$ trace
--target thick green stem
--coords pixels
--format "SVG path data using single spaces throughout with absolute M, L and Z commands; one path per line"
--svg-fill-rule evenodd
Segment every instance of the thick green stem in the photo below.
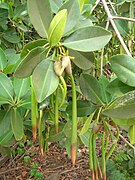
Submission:
M 89 143 L 89 164 L 92 176 L 92 180 L 95 180 L 94 170 L 94 166 L 93 163 L 94 165 L 93 158 L 93 134 L 91 130 L 90 134 Z
M 105 142 L 104 144 L 105 138 L 105 133 L 103 133 L 102 142 L 102 170 L 103 176 L 103 180 L 106 180 L 106 166 L 105 153 Z
M 113 143 L 113 144 L 109 150 L 106 156 L 106 159 L 107 161 L 112 154 L 114 150 L 117 145 L 117 144 L 119 137 L 119 131 L 118 127 L 116 127 L 117 135 L 116 133 L 116 138 Z
M 32 126 L 33 140 L 37 140 L 36 139 L 37 134 L 36 136 L 37 133 L 37 118 L 38 116 L 37 103 L 34 90 L 33 88 L 32 77 L 31 78 L 31 114 Z
M 75 165 L 76 158 L 76 154 L 77 138 L 77 110 L 76 95 L 76 89 L 74 79 L 72 73 L 70 76 L 72 87 L 72 127 L 71 142 L 71 154 L 72 164 Z
M 44 142 L 42 134 L 42 120 L 43 112 L 44 111 L 40 110 L 39 120 L 38 129 L 39 138 L 40 148 L 41 154 L 43 157 L 43 146 Z
M 95 175 L 95 179 L 98 180 L 98 175 L 97 162 L 96 149 L 96 134 L 93 134 L 92 143 L 93 153 L 93 157 L 94 169 Z
M 103 179 L 102 171 L 100 165 L 98 158 L 97 157 L 97 162 L 98 172 L 101 180 L 102 179 Z
M 63 77 L 61 76 L 60 75 L 60 79 L 63 86 L 63 90 L 64 88 L 62 95 L 62 99 L 61 103 L 59 107 L 60 107 L 64 104 L 67 92 L 67 88 L 66 83 Z
M 59 124 L 58 126 L 59 122 L 58 109 L 58 103 L 59 105 L 58 96 L 58 89 L 57 87 L 55 98 L 55 107 L 54 111 L 55 109 L 54 115 L 55 113 L 55 119 L 54 117 L 55 125 L 56 133 L 57 135 L 59 130 L 58 129 Z

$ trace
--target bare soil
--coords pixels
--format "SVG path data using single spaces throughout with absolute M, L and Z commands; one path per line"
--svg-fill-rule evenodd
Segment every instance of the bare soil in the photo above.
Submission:
M 49 148 L 48 152 L 46 152 L 44 156 L 41 156 L 38 144 L 35 144 L 30 147 L 26 147 L 24 154 L 20 155 L 16 154 L 14 157 L 0 156 L 0 180 L 17 180 L 38 179 L 33 176 L 31 176 L 31 169 L 33 169 L 32 163 L 35 162 L 39 165 L 35 168 L 37 172 L 42 172 L 43 176 L 42 180 L 86 180 L 90 179 L 91 173 L 90 175 L 89 164 L 88 160 L 89 161 L 87 149 L 84 147 L 80 148 L 79 151 L 75 167 L 72 167 L 71 161 L 67 154 L 65 149 L 64 148 L 60 148 L 58 144 L 51 144 Z M 29 162 L 27 164 L 24 160 L 24 157 L 27 156 L 27 155 L 31 157 Z

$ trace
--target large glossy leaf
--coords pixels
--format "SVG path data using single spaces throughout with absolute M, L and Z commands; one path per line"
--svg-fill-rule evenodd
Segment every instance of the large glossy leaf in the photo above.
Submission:
M 67 17 L 67 11 L 68 10 L 64 9 L 60 11 L 54 16 L 54 17 L 50 25 L 48 33 L 48 40 L 50 44 L 51 47 L 56 45 L 59 41 L 61 38 L 63 34 L 66 23 Z
M 101 90 L 97 80 L 96 79 L 96 78 L 88 74 L 82 74 L 80 78 L 80 87 L 82 92 L 84 96 L 86 96 L 87 99 L 98 105 L 102 105 L 103 104 L 101 94 Z
M 14 76 L 20 78 L 24 78 L 30 76 L 37 65 L 45 58 L 46 52 L 44 48 L 42 47 L 38 47 L 33 49 L 27 54 L 28 55 L 24 57 L 18 66 L 15 72 Z
M 28 11 L 30 18 L 31 21 L 34 27 L 37 31 L 40 36 L 44 38 L 46 38 L 48 35 L 48 31 L 50 23 L 52 19 L 52 14 L 50 5 L 50 1 L 48 0 L 30 0 L 26 1 L 28 2 Z
M 5 101 L 5 102 L 9 100 L 12 101 L 13 99 L 14 92 L 13 87 L 13 86 L 10 80 L 7 76 L 2 73 L 0 73 L 0 103 L 1 101 Z
M 89 115 L 94 112 L 97 107 L 92 104 L 92 103 L 88 101 L 78 100 L 77 103 L 77 116 L 79 117 L 83 117 Z M 69 105 L 66 110 L 67 113 L 71 115 L 72 113 L 72 103 L 69 103 Z
M 0 111 L 0 136 L 1 136 L 6 133 L 10 130 L 11 122 L 12 117 L 11 110 L 7 110 L 6 112 Z
M 35 69 L 32 76 L 33 85 L 38 102 L 41 102 L 55 91 L 58 85 L 59 81 L 58 77 L 57 76 L 54 71 L 53 63 L 51 59 L 51 57 L 49 57 L 49 58 L 42 61 Z
M 22 139 L 24 134 L 23 127 L 23 118 L 22 118 L 17 110 L 17 109 L 14 108 L 12 111 L 12 121 L 11 122 L 12 130 L 16 140 L 21 140 Z
M 114 118 L 112 119 L 117 125 L 122 126 L 124 126 L 128 127 L 134 125 L 135 123 L 135 118 L 125 119 L 118 119 Z
M 0 48 L 0 70 L 2 70 L 3 71 L 7 64 L 7 58 L 3 50 Z
M 135 125 L 131 126 L 128 132 L 131 144 L 135 144 Z
M 87 53 L 76 51 L 69 49 L 69 54 L 74 57 L 74 60 L 72 61 L 75 65 L 84 70 L 90 69 L 93 65 L 94 58 L 94 54 L 91 52 L 85 52 Z
M 135 59 L 127 55 L 121 54 L 123 55 L 117 55 L 112 57 L 110 60 L 112 68 L 112 69 L 117 76 L 119 80 L 126 84 L 130 86 L 135 86 Z
M 121 96 L 130 91 L 131 91 L 135 90 L 135 88 L 127 85 L 119 80 L 117 77 L 116 79 L 115 79 L 108 84 L 106 88 L 106 91 L 110 93 L 114 99 L 115 96 L 115 98 Z
M 12 136 L 13 138 L 13 134 L 12 130 L 10 130 L 4 134 L 0 137 L 0 145 L 5 145 L 10 139 L 11 141 Z
M 132 91 L 127 93 L 121 97 L 117 98 L 114 102 L 111 103 L 109 107 L 105 110 L 104 109 L 103 114 L 113 118 L 118 118 L 123 119 L 134 118 L 135 116 L 135 91 Z
M 94 51 L 98 50 L 102 48 L 108 43 L 111 38 L 111 33 L 103 28 L 94 26 L 89 26 L 91 27 L 82 28 L 76 31 L 72 34 L 66 39 L 65 40 L 63 44 L 65 46 L 68 48 L 79 51 L 87 52 Z
M 14 85 L 14 89 L 15 93 L 18 98 L 19 99 L 23 97 L 25 94 L 26 96 L 26 94 L 30 88 L 30 79 L 28 78 L 22 79 L 14 78 L 13 85 Z
M 67 19 L 67 21 L 64 34 L 66 35 L 68 33 L 74 28 L 78 21 L 80 17 L 80 10 L 78 0 L 70 0 L 65 3 L 63 5 L 60 9 L 60 10 L 65 9 L 67 9 L 68 14 Z
M 39 40 L 35 40 L 30 42 L 26 44 L 21 52 L 21 59 L 22 59 L 33 49 L 37 47 L 41 47 L 45 45 L 47 42 L 47 40 L 45 39 L 37 39 Z

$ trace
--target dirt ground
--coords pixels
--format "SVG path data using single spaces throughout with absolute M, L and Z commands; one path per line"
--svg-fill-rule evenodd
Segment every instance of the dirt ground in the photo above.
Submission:
M 0 180 L 23 180 L 38 179 L 31 175 L 31 169 L 34 169 L 32 165 L 34 162 L 39 165 L 35 168 L 35 170 L 43 174 L 43 177 L 40 179 L 47 180 L 84 180 L 91 179 L 90 176 L 91 176 L 89 168 L 89 161 L 87 149 L 83 146 L 79 151 L 75 167 L 72 167 L 71 161 L 67 154 L 65 149 L 63 148 L 58 147 L 58 144 L 51 144 L 49 148 L 49 151 L 42 157 L 39 150 L 38 143 L 37 145 L 35 144 L 25 150 L 24 154 L 20 155 L 16 154 L 13 158 L 9 158 L 6 156 L 0 156 Z M 25 161 L 24 163 L 24 157 L 28 155 L 29 157 L 30 155 L 30 161 L 26 163 Z

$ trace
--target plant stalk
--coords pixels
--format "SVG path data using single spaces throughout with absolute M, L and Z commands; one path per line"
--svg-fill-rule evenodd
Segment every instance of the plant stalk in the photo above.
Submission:
M 105 142 L 104 144 L 105 138 L 105 132 L 103 133 L 102 142 L 102 170 L 103 176 L 103 180 L 106 180 L 106 166 L 105 153 Z
M 37 103 L 34 90 L 32 80 L 32 75 L 31 77 L 31 114 L 32 126 L 33 140 L 35 141 L 36 140 L 37 132 L 37 120 L 38 114 L 37 107 Z
M 59 130 L 57 129 L 59 129 L 58 125 L 59 127 L 59 122 L 58 109 L 58 103 L 59 105 L 58 96 L 58 88 L 56 89 L 55 102 L 55 106 L 54 110 L 56 111 L 54 111 L 55 119 L 54 117 L 55 125 L 56 134 L 58 134 Z
M 89 164 L 91 172 L 92 178 L 92 180 L 95 180 L 94 168 L 93 155 L 93 134 L 91 130 L 90 134 L 89 143 Z
M 119 137 L 119 131 L 118 127 L 116 127 L 117 135 L 116 133 L 116 138 L 113 143 L 113 144 L 109 150 L 106 156 L 106 162 L 112 154 L 117 144 Z
M 77 147 L 76 149 L 77 143 L 77 110 L 76 95 L 76 89 L 74 79 L 72 73 L 70 76 L 72 88 L 72 127 L 71 142 L 71 157 L 73 166 L 75 165 L 76 157 L 76 153 Z
M 39 137 L 40 149 L 40 150 L 42 157 L 44 153 L 43 146 L 44 142 L 42 134 L 42 120 L 43 112 L 44 111 L 40 110 L 39 120 L 38 133 Z
M 95 176 L 95 180 L 98 180 L 98 173 L 97 162 L 96 149 L 96 134 L 93 134 L 92 142 L 93 154 L 93 160 L 94 168 Z

